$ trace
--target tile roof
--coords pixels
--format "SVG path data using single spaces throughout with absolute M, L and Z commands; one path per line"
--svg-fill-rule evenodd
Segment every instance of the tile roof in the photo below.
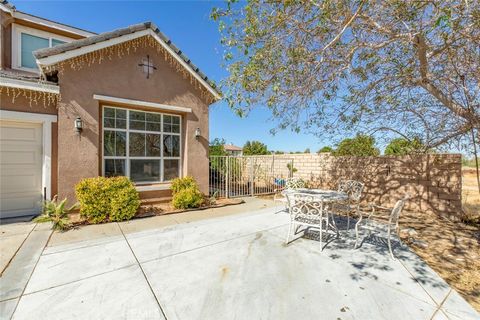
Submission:
M 20 71 L 10 69 L 6 69 L 4 70 L 0 70 L 0 77 L 10 79 L 26 81 L 34 83 L 38 83 L 40 82 L 46 84 L 53 85 L 57 86 L 58 84 L 53 82 L 42 80 L 38 74 Z
M 6 0 L 1 0 L 0 3 L 1 4 L 5 6 L 6 7 L 11 10 L 15 10 L 15 6 L 14 6 Z
M 137 24 L 92 36 L 82 39 L 59 45 L 49 48 L 42 49 L 32 52 L 37 59 L 40 59 L 60 54 L 83 47 L 88 46 L 112 39 L 144 30 L 150 29 L 154 31 L 159 37 L 163 41 L 190 67 L 192 71 L 202 78 L 219 96 L 220 92 L 216 88 L 215 83 L 208 78 L 179 48 L 175 46 L 169 38 L 165 34 L 161 32 L 155 24 L 151 22 L 146 22 Z
M 229 151 L 242 151 L 243 149 L 243 148 L 230 144 L 225 144 L 224 146 L 224 150 Z

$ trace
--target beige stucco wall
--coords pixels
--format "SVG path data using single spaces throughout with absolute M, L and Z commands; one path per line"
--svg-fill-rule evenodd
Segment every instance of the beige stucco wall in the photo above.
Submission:
M 21 91 L 20 95 L 15 97 L 14 100 L 11 92 L 8 96 L 7 94 L 7 88 L 2 88 L 0 95 L 0 109 L 5 110 L 23 112 L 38 113 L 51 114 L 56 115 L 57 113 L 56 103 L 48 103 L 47 100 L 45 105 L 42 98 L 37 99 L 37 103 L 33 102 L 35 101 L 30 102 L 29 96 L 30 92 L 28 91 Z M 20 90 L 16 89 L 16 93 Z M 24 96 L 24 92 L 28 96 Z M 42 93 L 36 93 L 40 95 Z
M 0 69 L 5 69 L 11 67 L 11 23 L 13 19 L 10 14 L 8 14 L 0 10 Z
M 436 154 L 397 156 L 359 157 L 334 157 L 327 153 L 320 154 L 295 154 L 275 155 L 275 164 L 274 171 L 278 177 L 288 177 L 287 163 L 293 160 L 293 165 L 296 170 L 293 175 L 309 181 L 312 187 L 336 189 L 340 180 L 354 179 L 362 182 L 366 185 L 361 199 L 366 203 L 371 202 L 385 206 L 393 206 L 396 201 L 408 193 L 410 198 L 406 205 L 406 209 L 422 212 L 426 211 L 441 214 L 451 218 L 458 218 L 461 211 L 461 154 Z
M 73 70 L 68 67 L 59 75 L 60 91 L 62 100 L 59 104 L 58 117 L 58 188 L 60 196 L 74 199 L 74 186 L 82 178 L 101 175 L 101 102 L 94 100 L 92 95 L 97 94 L 191 108 L 193 113 L 183 114 L 183 125 L 184 134 L 182 138 L 183 175 L 191 175 L 196 178 L 203 192 L 208 192 L 208 104 L 201 96 L 200 92 L 191 85 L 189 80 L 183 78 L 181 74 L 177 72 L 152 48 L 140 48 L 135 52 L 121 58 L 116 57 L 111 60 L 105 60 L 100 64 L 86 66 L 79 70 Z M 147 80 L 142 67 L 137 66 L 148 53 L 157 69 Z M 84 129 L 81 135 L 77 135 L 73 127 L 74 120 L 78 115 L 84 120 Z M 201 129 L 202 137 L 196 141 L 194 133 L 197 126 Z

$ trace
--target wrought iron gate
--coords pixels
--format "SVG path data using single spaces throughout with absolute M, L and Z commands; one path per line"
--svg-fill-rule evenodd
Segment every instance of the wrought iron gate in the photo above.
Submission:
M 209 169 L 209 190 L 210 196 L 223 197 L 233 197 L 250 196 L 274 193 L 276 189 L 282 187 L 285 183 L 285 179 L 292 176 L 293 164 L 293 158 L 270 156 L 210 156 Z

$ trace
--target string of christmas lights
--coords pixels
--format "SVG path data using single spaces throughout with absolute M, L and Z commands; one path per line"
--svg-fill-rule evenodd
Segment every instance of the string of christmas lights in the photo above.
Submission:
M 211 93 L 203 86 L 201 82 L 197 79 L 178 61 L 155 39 L 150 36 L 145 36 L 134 39 L 112 46 L 104 48 L 62 61 L 57 64 L 43 67 L 43 70 L 47 73 L 58 70 L 59 74 L 62 74 L 67 66 L 74 70 L 78 70 L 82 68 L 91 66 L 95 64 L 100 64 L 105 60 L 112 60 L 114 57 L 121 58 L 135 52 L 140 48 L 154 48 L 160 56 L 163 56 L 165 61 L 178 72 L 182 75 L 184 79 L 188 79 L 193 86 L 201 92 L 202 97 L 210 103 L 214 102 L 215 100 Z
M 38 106 L 40 102 L 43 103 L 43 106 L 46 107 L 49 105 L 56 105 L 60 100 L 60 95 L 58 94 L 47 92 L 38 91 L 30 90 L 22 88 L 18 88 L 4 87 L 0 86 L 0 95 L 5 91 L 6 95 L 12 99 L 12 103 L 15 103 L 15 100 L 22 96 L 28 100 L 31 108 L 34 104 Z
M 213 95 L 204 87 L 202 83 L 189 72 L 185 68 L 182 64 L 171 55 L 157 40 L 150 36 L 144 36 L 112 46 L 104 48 L 62 61 L 56 64 L 42 67 L 43 71 L 48 74 L 54 71 L 58 71 L 60 75 L 64 72 L 65 68 L 69 67 L 73 70 L 79 70 L 85 67 L 89 67 L 95 64 L 100 64 L 106 60 L 111 61 L 114 57 L 121 58 L 135 52 L 140 48 L 154 48 L 160 56 L 163 56 L 165 61 L 178 72 L 181 74 L 184 79 L 188 79 L 191 85 L 195 88 L 200 91 L 201 95 L 209 104 L 215 101 Z M 0 87 L 0 94 L 5 91 L 8 97 L 12 99 L 13 104 L 16 99 L 22 95 L 29 100 L 30 106 L 43 102 L 44 107 L 53 103 L 58 103 L 61 99 L 60 94 L 37 91 L 21 88 Z

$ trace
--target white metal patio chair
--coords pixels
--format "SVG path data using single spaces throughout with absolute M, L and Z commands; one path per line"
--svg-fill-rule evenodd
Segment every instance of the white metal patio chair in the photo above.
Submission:
M 341 180 L 338 185 L 338 191 L 346 193 L 348 196 L 348 200 L 335 204 L 334 211 L 338 211 L 347 214 L 347 232 L 350 227 L 350 216 L 353 211 L 358 215 L 359 211 L 359 205 L 362 194 L 364 188 L 364 184 L 361 182 L 353 180 Z
M 288 209 L 288 200 L 285 194 L 285 191 L 291 190 L 295 190 L 301 188 L 305 188 L 306 184 L 304 180 L 300 178 L 294 177 L 296 178 L 290 178 L 286 179 L 284 188 L 275 189 L 274 199 L 272 200 L 277 201 L 282 203 L 285 205 L 285 209 Z
M 391 235 L 394 231 L 397 235 L 398 239 L 400 239 L 399 232 L 399 218 L 405 204 L 409 197 L 407 193 L 401 200 L 398 200 L 393 208 L 387 208 L 372 204 L 368 205 L 373 209 L 370 213 L 366 213 L 359 211 L 360 215 L 359 219 L 356 224 L 355 227 L 356 236 L 355 249 L 358 248 L 360 235 L 359 234 L 360 229 L 367 230 L 369 238 L 374 232 L 385 232 L 386 230 L 388 248 L 392 259 L 395 260 L 392 249 L 391 242 Z M 375 210 L 381 210 L 385 213 L 390 211 L 387 224 L 379 222 L 378 219 L 384 218 L 388 217 L 386 215 L 378 212 Z M 368 216 L 364 218 L 363 214 L 368 214 Z M 375 217 L 378 221 L 374 221 Z
M 301 226 L 307 227 L 306 230 L 309 228 L 314 228 L 319 230 L 319 236 L 320 250 L 323 251 L 323 233 L 333 231 L 338 238 L 339 236 L 338 230 L 333 219 L 333 215 L 329 209 L 329 203 L 324 201 L 321 197 L 315 195 L 296 192 L 291 192 L 286 194 L 288 201 L 288 206 L 290 217 L 290 224 L 285 244 L 289 244 L 293 231 L 296 234 Z

